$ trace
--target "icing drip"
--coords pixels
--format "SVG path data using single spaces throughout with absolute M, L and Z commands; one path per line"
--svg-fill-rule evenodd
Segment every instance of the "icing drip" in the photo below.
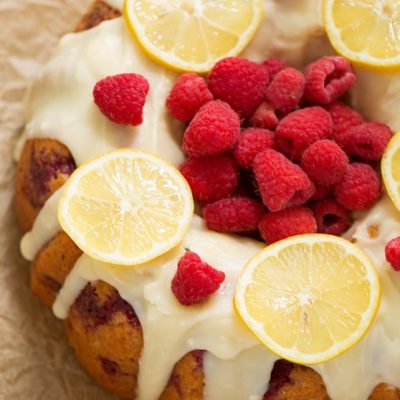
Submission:
M 63 192 L 63 188 L 62 187 L 52 194 L 43 207 L 35 220 L 32 230 L 24 235 L 20 244 L 20 250 L 25 259 L 32 261 L 43 245 L 56 235 L 61 229 L 57 216 L 57 209 L 59 200 Z
M 100 263 L 85 255 L 80 258 L 61 290 L 53 307 L 55 314 L 60 318 L 66 318 L 70 306 L 87 282 L 98 280 L 106 281 L 118 290 L 122 298 L 133 306 L 141 323 L 144 334 L 144 342 L 139 379 L 139 400 L 156 399 L 163 389 L 176 362 L 186 353 L 196 349 L 207 350 L 204 360 L 206 382 L 204 399 L 215 400 L 228 395 L 233 399 L 261 399 L 274 363 L 278 358 L 262 346 L 239 321 L 232 306 L 233 291 L 240 268 L 249 258 L 264 246 L 252 240 L 207 231 L 200 217 L 195 217 L 190 231 L 182 245 L 156 260 L 142 266 L 129 268 Z M 382 287 L 381 307 L 373 325 L 364 338 L 350 350 L 332 360 L 312 367 L 322 375 L 331 399 L 365 400 L 378 383 L 384 382 L 397 386 L 400 372 L 400 336 L 397 321 L 393 316 L 400 314 L 400 278 L 384 260 L 384 247 L 387 241 L 400 233 L 400 216 L 386 196 L 363 219 L 356 223 L 349 235 L 370 257 L 377 267 Z M 216 295 L 205 305 L 193 308 L 181 307 L 170 290 L 170 283 L 175 272 L 177 262 L 186 247 L 200 254 L 206 261 L 225 272 L 226 280 Z M 232 387 L 232 382 L 241 382 Z
M 267 389 L 269 379 L 274 363 L 278 357 L 271 353 L 261 345 L 259 345 L 243 351 L 234 358 L 228 359 L 222 359 L 215 356 L 211 353 L 206 353 L 204 359 L 204 368 L 207 378 L 204 397 L 207 399 L 219 399 L 222 393 L 224 398 L 232 400 L 255 400 L 262 399 Z
M 182 162 L 184 157 L 180 147 L 181 138 L 179 133 L 181 129 L 176 121 L 169 117 L 165 105 L 165 100 L 176 77 L 173 73 L 159 67 L 145 57 L 136 45 L 121 18 L 102 23 L 97 28 L 76 34 L 68 34 L 62 38 L 53 57 L 44 69 L 41 77 L 35 82 L 28 95 L 26 106 L 26 124 L 23 141 L 37 137 L 55 138 L 68 147 L 78 165 L 91 158 L 117 148 L 133 147 L 155 153 L 176 165 Z M 128 72 L 134 72 L 144 75 L 150 83 L 150 90 L 144 110 L 143 124 L 137 127 L 118 125 L 111 122 L 97 109 L 92 98 L 92 91 L 95 83 L 106 76 Z
M 167 383 L 175 363 L 188 352 L 198 349 L 204 350 L 213 355 L 213 360 L 206 355 L 206 375 L 219 368 L 227 379 L 243 373 L 243 364 L 236 364 L 236 355 L 246 365 L 250 364 L 250 356 L 256 352 L 263 355 L 256 358 L 252 370 L 258 371 L 255 376 L 250 375 L 242 382 L 241 391 L 243 397 L 231 397 L 238 399 L 250 398 L 261 399 L 266 387 L 269 375 L 276 357 L 262 348 L 255 337 L 241 323 L 234 310 L 232 300 L 237 277 L 246 261 L 263 247 L 262 243 L 239 237 L 224 235 L 208 231 L 199 217 L 195 217 L 190 230 L 181 246 L 149 263 L 136 267 L 123 267 L 100 263 L 85 255 L 81 257 L 68 277 L 53 306 L 54 313 L 60 318 L 67 318 L 69 308 L 88 281 L 104 280 L 116 288 L 123 299 L 133 306 L 143 328 L 144 344 L 141 357 L 138 384 L 138 399 L 149 400 L 158 398 Z M 186 247 L 200 255 L 207 262 L 225 273 L 226 277 L 218 292 L 205 304 L 194 307 L 183 307 L 175 298 L 170 287 L 179 258 L 184 254 Z M 211 379 L 209 399 L 217 399 L 214 395 L 217 391 L 226 396 Z M 263 375 L 261 382 L 257 378 Z M 258 384 L 253 386 L 254 379 Z
M 181 246 L 143 267 L 127 268 L 102 264 L 83 254 L 67 279 L 54 305 L 54 312 L 60 318 L 67 317 L 69 307 L 87 282 L 100 279 L 114 286 L 123 298 L 134 307 L 144 331 L 144 347 L 140 363 L 139 396 L 140 400 L 154 400 L 161 393 L 175 364 L 185 353 L 194 349 L 204 349 L 205 400 L 234 399 L 262 399 L 273 364 L 277 357 L 264 348 L 238 320 L 232 306 L 232 296 L 236 278 L 242 266 L 262 245 L 254 241 L 205 231 L 200 219 L 196 218 L 184 243 L 208 262 L 227 273 L 226 281 L 215 296 L 203 306 L 185 308 L 178 304 L 169 289 L 178 259 L 185 249 Z M 178 132 L 183 129 L 167 116 L 164 102 L 176 76 L 147 59 L 132 39 L 120 17 L 83 33 L 66 35 L 61 41 L 54 55 L 31 90 L 27 101 L 25 134 L 17 148 L 21 149 L 25 140 L 37 137 L 55 138 L 69 147 L 78 165 L 94 156 L 115 148 L 134 147 L 156 153 L 177 165 L 183 160 Z M 383 248 L 388 239 L 400 234 L 400 216 L 386 197 L 353 227 L 349 235 L 372 258 L 381 278 L 383 295 L 380 310 L 374 324 L 365 337 L 349 351 L 328 362 L 313 367 L 321 374 L 332 400 L 365 400 L 375 385 L 383 381 L 399 387 L 400 365 L 400 330 L 395 316 L 400 314 L 400 275 L 391 270 L 384 259 Z M 295 66 L 301 66 L 309 60 L 332 52 L 323 33 L 320 12 L 322 0 L 265 0 L 266 16 L 261 28 L 243 55 L 259 61 L 274 53 Z M 144 112 L 144 124 L 135 128 L 112 124 L 93 105 L 91 92 L 95 82 L 107 75 L 122 72 L 142 73 L 149 80 L 151 88 Z M 366 117 L 383 119 L 395 129 L 400 126 L 397 109 L 400 102 L 400 74 L 377 75 L 372 72 L 358 71 L 358 81 L 353 94 L 355 104 Z M 33 259 L 41 247 L 60 229 L 55 212 L 61 189 L 49 199 L 36 220 L 32 231 L 24 236 L 20 246 L 26 259 Z M 123 2 L 113 0 L 109 3 L 118 7 Z

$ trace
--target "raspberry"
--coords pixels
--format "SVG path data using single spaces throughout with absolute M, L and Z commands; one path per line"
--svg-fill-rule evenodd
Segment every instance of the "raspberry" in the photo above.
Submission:
M 261 220 L 259 227 L 261 235 L 265 242 L 272 243 L 286 238 L 292 236 L 300 234 L 313 233 L 317 233 L 317 225 L 313 214 L 310 209 L 303 207 L 297 207 L 272 213 L 267 213 Z
M 236 197 L 234 198 L 228 198 L 219 200 L 211 204 L 206 205 L 203 211 L 203 216 L 209 229 L 220 232 L 249 232 L 257 230 L 258 225 L 263 214 L 263 205 L 258 201 L 254 199 L 243 197 Z
M 263 202 L 271 212 L 279 211 L 283 209 L 301 205 L 308 201 L 314 193 L 315 187 L 306 174 L 298 165 L 294 164 L 281 154 L 274 150 L 268 149 L 257 155 L 254 161 L 254 168 L 253 168 Z
M 283 61 L 275 57 L 271 57 L 264 61 L 263 61 L 262 65 L 267 69 L 271 78 L 283 69 L 289 66 Z
M 313 205 L 313 209 L 317 224 L 318 228 L 318 232 L 322 233 L 335 235 L 339 235 L 345 231 L 349 228 L 351 223 L 350 218 L 348 211 L 333 199 L 328 199 L 317 202 Z
M 263 66 L 243 58 L 231 57 L 222 60 L 215 64 L 209 75 L 208 83 L 209 88 L 215 97 L 227 102 L 243 118 L 250 118 L 254 113 L 257 108 L 264 99 L 266 90 L 269 82 L 269 75 L 267 69 Z
M 189 158 L 179 167 L 180 171 L 187 180 L 192 191 L 193 197 L 200 202 L 212 202 L 229 196 L 237 186 L 239 177 L 238 168 L 232 157 L 226 153 L 220 155 L 197 158 Z
M 310 145 L 303 153 L 301 160 L 301 166 L 310 178 L 316 185 L 325 186 L 330 186 L 340 181 L 345 174 L 348 164 L 348 158 L 346 154 L 335 142 L 326 139 L 317 141 Z
M 332 191 L 332 187 L 328 186 L 329 187 L 323 186 L 315 185 L 315 192 L 313 196 L 312 195 L 312 200 L 317 200 L 315 201 L 321 200 L 326 198 L 330 195 Z
M 339 98 L 341 96 L 352 86 L 356 78 L 354 71 L 349 61 L 343 57 L 337 56 L 328 56 L 320 59 L 315 62 L 308 65 L 304 71 L 306 82 L 304 95 L 305 99 L 313 103 L 322 104 L 328 104 Z
M 235 145 L 240 133 L 240 121 L 239 117 L 228 104 L 219 100 L 211 101 L 204 105 L 195 116 L 187 128 L 184 135 L 183 142 L 183 149 L 188 156 L 193 157 L 199 157 L 213 155 L 226 152 L 231 151 Z
M 143 121 L 143 110 L 149 89 L 149 83 L 142 75 L 134 74 L 122 74 L 106 77 L 95 84 L 93 91 L 94 101 L 102 113 L 109 119 L 117 124 L 136 125 L 140 125 Z
M 258 153 L 263 151 L 268 148 L 274 148 L 274 135 L 271 131 L 263 129 L 257 128 L 248 128 L 242 132 L 236 145 L 233 154 L 238 165 L 246 169 L 251 169 L 254 159 Z
M 373 168 L 366 164 L 358 163 L 354 163 L 349 165 L 343 178 L 334 188 L 336 199 L 341 205 L 350 210 L 367 210 L 377 201 L 380 196 L 381 186 L 379 176 Z
M 286 114 L 297 107 L 303 95 L 305 84 L 305 78 L 301 72 L 294 68 L 285 68 L 275 75 L 267 90 L 266 95 L 267 100 L 274 105 L 277 110 L 284 114 Z
M 273 130 L 278 126 L 279 120 L 275 113 L 275 109 L 270 102 L 262 102 L 251 118 L 250 123 L 251 126 L 265 129 L 269 129 Z
M 291 113 L 282 119 L 276 130 L 275 140 L 278 149 L 288 157 L 295 161 L 299 161 L 304 150 L 313 143 L 318 140 L 331 138 L 333 123 L 329 113 L 320 107 L 309 107 Z
M 191 120 L 202 106 L 213 99 L 213 96 L 209 90 L 206 81 L 201 77 L 193 73 L 185 73 L 178 78 L 170 92 L 166 102 L 167 107 L 174 118 L 185 122 Z
M 335 141 L 339 142 L 341 135 L 349 129 L 354 126 L 359 125 L 364 122 L 363 117 L 356 111 L 347 106 L 340 101 L 336 101 L 328 106 L 327 110 L 330 114 L 334 125 L 333 132 L 333 137 Z
M 396 237 L 388 242 L 385 247 L 385 253 L 386 259 L 395 271 L 399 271 L 400 269 L 400 237 Z
M 179 260 L 176 273 L 171 283 L 171 289 L 175 296 L 182 305 L 188 306 L 200 303 L 207 299 L 211 295 L 217 291 L 225 278 L 225 274 L 202 261 L 200 257 L 195 252 L 187 251 Z
M 386 147 L 391 138 L 392 134 L 391 129 L 385 124 L 377 122 L 367 122 L 356 126 L 354 126 L 337 137 L 337 142 L 349 155 L 356 156 L 369 161 L 379 160 L 381 158 Z

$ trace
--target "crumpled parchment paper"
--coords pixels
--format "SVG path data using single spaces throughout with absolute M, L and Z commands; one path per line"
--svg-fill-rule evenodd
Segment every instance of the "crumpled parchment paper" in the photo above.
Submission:
M 49 57 L 53 48 L 62 34 L 73 30 L 76 23 L 86 10 L 89 0 L 0 0 L 0 258 L 0 400 L 81 400 L 85 399 L 108 400 L 114 398 L 97 387 L 81 369 L 66 341 L 61 323 L 32 296 L 29 290 L 29 264 L 22 259 L 19 250 L 20 233 L 17 227 L 13 209 L 13 191 L 15 167 L 13 160 L 13 149 L 22 127 L 23 115 L 23 106 L 22 102 L 26 88 L 40 71 L 42 65 Z

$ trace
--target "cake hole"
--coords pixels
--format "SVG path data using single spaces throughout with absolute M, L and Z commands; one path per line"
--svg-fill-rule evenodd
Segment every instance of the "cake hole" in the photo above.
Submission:
M 382 6 L 382 11 L 383 15 L 390 19 L 392 19 L 395 11 L 392 4 L 392 0 L 387 0 L 386 2 L 385 0 Z
M 370 239 L 374 239 L 378 237 L 379 233 L 379 227 L 376 225 L 369 225 L 367 229 L 368 235 Z
M 103 369 L 106 374 L 111 375 L 116 375 L 119 371 L 119 367 L 117 363 L 107 358 L 99 356 L 100 360 Z

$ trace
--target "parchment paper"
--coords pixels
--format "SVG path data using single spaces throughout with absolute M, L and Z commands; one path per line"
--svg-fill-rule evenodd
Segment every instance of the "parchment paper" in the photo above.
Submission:
M 61 323 L 32 297 L 28 287 L 29 265 L 20 257 L 19 246 L 20 234 L 17 227 L 13 209 L 13 186 L 15 167 L 13 160 L 13 148 L 22 126 L 23 114 L 22 101 L 26 88 L 39 72 L 42 64 L 47 60 L 54 46 L 62 34 L 73 30 L 75 24 L 86 9 L 89 0 L 0 0 L 0 400 L 57 400 L 88 399 L 111 400 L 112 398 L 96 386 L 80 368 L 66 342 Z

